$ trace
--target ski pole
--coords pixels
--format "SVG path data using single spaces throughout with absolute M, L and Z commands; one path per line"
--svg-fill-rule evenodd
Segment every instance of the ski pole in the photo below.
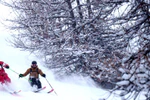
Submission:
M 19 73 L 9 68 L 9 70 L 10 70 L 19 75 Z
M 48 78 L 45 78 L 47 82 L 52 89 L 51 92 L 54 91 L 55 94 L 57 95 L 57 94 L 54 90 L 50 83 L 47 79 Z
M 10 70 L 19 75 L 19 73 L 9 68 Z M 32 81 L 27 79 L 28 78 L 23 78 L 29 81 L 29 82 L 33 82 Z

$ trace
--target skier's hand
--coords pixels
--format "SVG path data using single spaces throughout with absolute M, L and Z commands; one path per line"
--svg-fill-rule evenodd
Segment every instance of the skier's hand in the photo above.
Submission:
M 7 64 L 5 64 L 4 67 L 8 69 L 9 69 L 9 65 Z
M 19 74 L 19 79 L 21 77 L 22 79 L 23 75 L 24 74 Z
M 45 74 L 41 75 L 45 78 L 46 78 L 46 75 Z
M 5 68 L 9 69 L 9 66 L 5 66 Z

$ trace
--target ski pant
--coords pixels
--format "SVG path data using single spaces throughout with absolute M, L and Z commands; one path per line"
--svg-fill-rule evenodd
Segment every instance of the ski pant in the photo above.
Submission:
M 1 84 L 6 83 L 10 83 L 11 81 L 7 74 L 3 74 L 5 75 L 0 75 L 0 80 Z
M 29 78 L 29 82 L 32 87 L 35 85 L 36 85 L 38 89 L 41 88 L 42 88 L 42 86 L 40 80 L 37 78 Z

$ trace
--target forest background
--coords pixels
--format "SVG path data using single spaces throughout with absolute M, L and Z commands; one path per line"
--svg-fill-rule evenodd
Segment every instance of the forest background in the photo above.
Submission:
M 135 99 L 144 91 L 147 100 L 150 98 L 150 77 L 149 79 L 150 73 L 150 22 L 150 0 L 18 0 L 11 0 L 11 2 L 8 2 L 1 0 L 1 3 L 6 6 L 11 8 L 13 13 L 15 16 L 11 19 L 6 20 L 12 23 L 7 27 L 17 33 L 14 35 L 12 35 L 13 39 L 12 41 L 8 41 L 16 48 L 20 48 L 21 50 L 28 51 L 34 54 L 42 60 L 48 68 L 55 72 L 57 79 L 62 79 L 62 76 L 79 75 L 86 77 L 90 77 L 102 88 L 111 90 L 113 92 L 121 90 L 120 96 L 121 96 L 127 100 L 131 97 Z

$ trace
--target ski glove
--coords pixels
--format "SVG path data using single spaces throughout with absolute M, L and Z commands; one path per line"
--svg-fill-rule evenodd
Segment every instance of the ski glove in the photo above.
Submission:
M 19 79 L 21 77 L 22 79 L 23 75 L 24 74 L 19 74 Z
M 6 68 L 9 69 L 9 65 L 8 64 L 5 64 L 2 66 Z
M 41 75 L 45 78 L 46 78 L 46 75 L 45 74 Z
M 5 66 L 5 68 L 9 69 L 9 66 Z

